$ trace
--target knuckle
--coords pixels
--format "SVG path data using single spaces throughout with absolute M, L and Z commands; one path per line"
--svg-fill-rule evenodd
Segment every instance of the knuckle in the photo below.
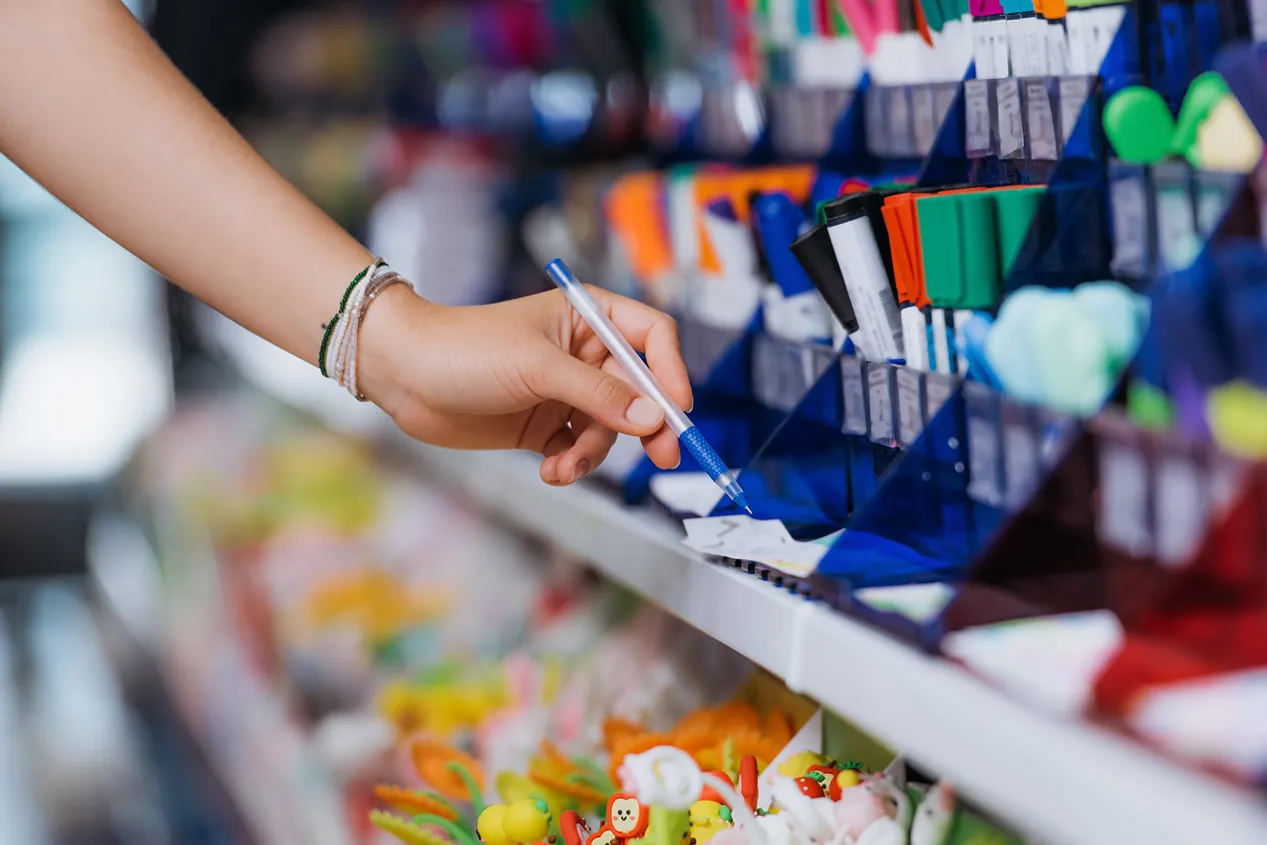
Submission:
M 622 412 L 625 405 L 631 400 L 629 396 L 630 391 L 624 383 L 614 377 L 605 377 L 599 381 L 595 388 L 595 395 L 601 406 L 619 406 Z

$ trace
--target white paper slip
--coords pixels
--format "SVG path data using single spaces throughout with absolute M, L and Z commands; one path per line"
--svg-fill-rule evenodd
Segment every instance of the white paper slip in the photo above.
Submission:
M 780 520 L 758 520 L 745 516 L 726 516 L 684 520 L 687 536 L 683 543 L 704 554 L 762 563 L 794 577 L 804 577 L 812 573 L 830 546 L 819 542 L 803 542 L 794 540 Z
M 858 589 L 854 594 L 854 598 L 874 609 L 898 614 L 920 624 L 930 622 L 940 614 L 955 596 L 953 587 L 944 583 L 930 583 Z
M 654 498 L 674 514 L 692 514 L 699 517 L 704 517 L 711 513 L 724 495 L 707 474 L 703 472 L 656 473 L 650 481 L 650 490 Z

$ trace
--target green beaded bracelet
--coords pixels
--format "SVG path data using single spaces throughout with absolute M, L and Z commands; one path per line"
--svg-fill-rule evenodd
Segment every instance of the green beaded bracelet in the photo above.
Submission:
M 338 310 L 333 319 L 327 324 L 319 351 L 319 369 L 323 377 L 329 377 L 325 360 L 328 347 L 334 329 L 339 319 L 344 313 L 348 301 L 353 291 L 362 280 L 372 271 L 384 262 L 380 259 L 376 259 L 372 263 L 354 277 L 342 296 Z

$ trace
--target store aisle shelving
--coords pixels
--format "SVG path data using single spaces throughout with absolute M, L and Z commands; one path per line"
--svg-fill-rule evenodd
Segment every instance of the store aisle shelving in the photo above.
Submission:
M 1119 845 L 1143 841 L 1155 845 L 1190 845 L 1194 842 L 1267 843 L 1267 804 L 1258 796 L 1172 762 L 1107 729 L 1076 721 L 1062 721 L 1026 707 L 954 664 L 926 655 L 854 620 L 731 568 L 709 561 L 682 545 L 683 530 L 661 512 L 628 508 L 607 492 L 584 484 L 568 488 L 545 488 L 530 457 L 511 453 L 454 453 L 410 441 L 296 360 L 228 325 L 216 329 L 246 378 L 284 402 L 309 411 L 337 427 L 373 434 L 409 456 L 420 470 L 473 498 L 492 514 L 589 562 L 594 568 L 731 647 L 924 767 L 954 781 L 967 796 L 1046 845 Z

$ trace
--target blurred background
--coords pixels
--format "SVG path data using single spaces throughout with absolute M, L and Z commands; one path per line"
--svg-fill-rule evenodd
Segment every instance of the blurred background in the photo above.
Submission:
M 0 617 L 0 842 L 27 845 L 62 843 L 244 843 L 261 841 L 209 764 L 162 671 L 147 649 L 159 635 L 158 564 L 147 539 L 119 513 L 130 510 L 118 483 L 136 449 L 181 397 L 211 396 L 219 408 L 234 379 L 207 343 L 214 318 L 93 229 L 6 162 L 0 174 Z M 639 114 L 640 3 L 574 4 L 572 11 L 535 2 L 456 3 L 322 2 L 315 0 L 130 0 L 129 6 L 182 71 L 285 173 L 345 225 L 387 253 L 408 277 L 435 279 L 431 297 L 463 302 L 491 298 L 504 261 L 526 248 L 505 236 L 503 222 L 533 203 L 534 184 L 517 196 L 503 188 L 517 169 L 524 183 L 554 155 L 601 161 L 632 152 Z M 443 255 L 433 248 L 439 241 L 456 245 Z M 499 144 L 520 154 L 498 159 Z M 209 662 L 215 651 L 194 649 Z
M 388 558 L 395 579 L 443 532 L 446 562 L 480 560 L 482 573 L 501 571 L 513 594 L 476 625 L 488 642 L 460 633 L 472 623 L 436 623 L 447 639 L 435 654 L 503 655 L 533 615 L 584 617 L 611 597 L 571 563 L 484 522 L 417 482 L 385 475 L 355 439 L 342 440 L 242 389 L 239 368 L 287 366 L 262 345 L 231 367 L 219 348 L 237 330 L 154 274 L 0 159 L 0 619 L 0 844 L 366 842 L 364 794 L 325 781 L 341 760 L 338 727 L 325 759 L 310 739 L 322 718 L 375 690 L 363 652 L 314 670 L 303 661 L 314 643 L 282 636 L 281 607 L 323 579 L 292 574 L 333 556 L 347 569 Z M 482 0 L 475 2 L 288 0 L 130 0 L 127 5 L 185 74 L 289 178 L 435 300 L 473 303 L 540 288 L 542 255 L 562 255 L 617 289 L 628 280 L 601 243 L 599 196 L 611 178 L 659 153 L 647 140 L 648 58 L 671 70 L 673 4 L 666 17 L 641 0 Z M 245 554 L 268 559 L 268 577 L 307 586 L 240 584 L 226 560 Z M 408 502 L 413 526 L 391 533 L 379 523 Z M 692 85 L 679 79 L 671 96 L 691 102 Z M 429 576 L 452 587 L 456 580 L 432 566 Z

